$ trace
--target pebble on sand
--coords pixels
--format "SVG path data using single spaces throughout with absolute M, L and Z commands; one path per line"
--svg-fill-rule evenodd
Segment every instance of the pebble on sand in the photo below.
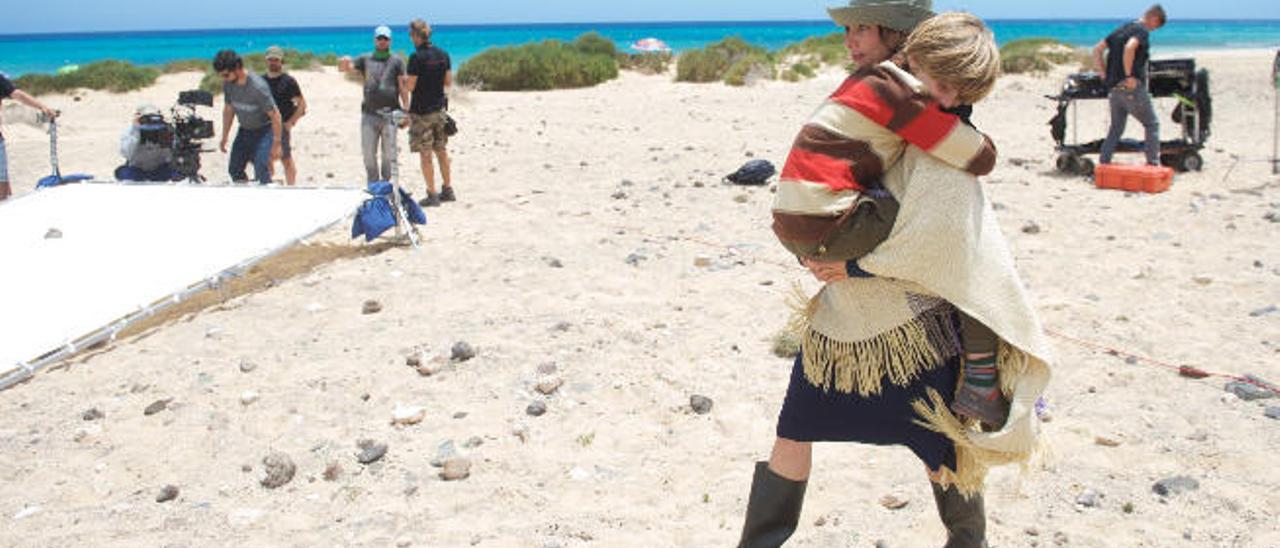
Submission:
M 326 481 L 333 482 L 340 478 L 343 472 L 341 464 L 336 461 L 332 461 L 327 464 L 324 472 L 323 473 L 323 479 Z
M 426 417 L 426 408 L 419 406 L 407 406 L 397 403 L 394 409 L 391 423 L 394 425 L 412 425 L 420 422 Z
M 710 413 L 713 407 L 714 403 L 711 398 L 704 396 L 695 394 L 690 397 L 690 406 L 696 414 L 703 415 Z
M 168 407 L 169 403 L 173 401 L 173 398 L 168 398 L 166 399 L 158 400 L 147 406 L 144 410 L 144 416 L 151 416 L 164 410 Z
M 388 444 L 368 439 L 363 439 L 357 442 L 357 446 L 360 450 L 356 457 L 358 462 L 362 464 L 370 464 L 383 458 L 388 450 Z M 328 469 L 326 469 L 326 480 L 329 473 Z M 336 461 L 335 463 L 330 463 L 330 466 L 337 465 Z M 339 465 L 338 472 L 342 471 Z
M 884 495 L 880 500 L 880 504 L 887 509 L 894 510 L 899 510 L 909 505 L 909 499 L 905 496 L 894 494 Z
M 366 300 L 362 306 L 362 314 L 368 315 L 377 313 L 381 312 L 383 308 L 381 303 L 375 300 Z
M 1157 494 L 1163 496 L 1171 496 L 1197 490 L 1199 487 L 1199 482 L 1193 478 L 1186 476 L 1177 476 L 1159 480 L 1153 485 L 1152 490 Z
M 541 401 L 534 401 L 529 404 L 526 409 L 526 413 L 531 416 L 538 417 L 544 415 L 547 411 L 547 407 L 545 403 Z
M 260 481 L 261 485 L 269 489 L 275 489 L 289 483 L 293 478 L 296 472 L 296 466 L 292 460 L 286 455 L 282 453 L 272 453 L 263 458 L 264 472 L 264 476 Z
M 475 349 L 470 344 L 465 341 L 458 341 L 451 347 L 451 360 L 458 362 L 465 362 L 475 357 L 477 353 Z
M 173 485 L 164 485 L 157 495 L 155 501 L 158 503 L 164 503 L 176 499 L 179 493 L 179 489 Z
M 469 459 L 459 457 L 450 459 L 444 463 L 443 469 L 440 473 L 440 477 L 446 481 L 454 481 L 466 479 L 470 476 L 471 462 Z
M 555 377 L 538 382 L 535 387 L 535 390 L 542 395 L 551 395 L 558 391 L 559 388 L 564 384 L 564 380 L 558 377 Z

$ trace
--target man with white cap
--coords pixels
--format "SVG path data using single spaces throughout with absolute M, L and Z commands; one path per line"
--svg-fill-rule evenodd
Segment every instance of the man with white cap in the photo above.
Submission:
M 406 75 L 406 67 L 404 59 L 391 53 L 391 29 L 383 24 L 374 30 L 375 51 L 362 55 L 353 60 L 349 56 L 339 60 L 339 69 L 343 72 L 359 71 L 364 80 L 361 133 L 363 156 L 368 182 L 387 181 L 391 179 L 391 166 L 395 133 L 389 122 L 377 113 L 384 108 L 402 110 L 400 87 L 402 77 Z M 380 163 L 377 157 L 379 146 L 383 152 Z
M 120 153 L 125 159 L 125 164 L 118 167 L 114 173 L 116 179 L 122 181 L 152 181 L 156 182 L 171 181 L 181 177 L 172 167 L 172 127 L 166 123 L 159 108 L 150 103 L 141 103 L 135 110 L 132 123 L 121 135 Z

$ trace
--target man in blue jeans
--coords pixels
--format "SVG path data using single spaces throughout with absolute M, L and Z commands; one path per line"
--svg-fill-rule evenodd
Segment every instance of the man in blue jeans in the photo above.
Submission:
M 228 163 L 229 175 L 234 182 L 247 182 L 246 165 L 252 160 L 254 167 L 255 177 L 261 185 L 270 183 L 270 164 L 281 157 L 281 143 L 282 121 L 268 85 L 262 77 L 248 72 L 244 67 L 242 58 L 232 50 L 221 50 L 217 54 L 212 65 L 223 81 L 224 102 L 221 149 L 225 154 L 233 117 L 238 118 L 240 126 L 230 152 Z
M 1149 59 L 1149 33 L 1162 27 L 1166 22 L 1166 13 L 1158 3 L 1148 9 L 1141 18 L 1121 26 L 1094 47 L 1093 53 L 1096 65 L 1104 72 L 1106 85 L 1108 90 L 1111 116 L 1110 129 L 1100 151 L 1100 163 L 1109 164 L 1126 127 L 1128 115 L 1132 115 L 1143 124 L 1145 132 L 1144 151 L 1148 165 L 1159 165 L 1160 152 L 1159 123 L 1153 108 L 1148 88 L 1147 67 Z

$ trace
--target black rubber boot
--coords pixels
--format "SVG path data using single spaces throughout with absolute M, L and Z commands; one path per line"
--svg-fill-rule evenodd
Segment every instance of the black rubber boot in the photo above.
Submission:
M 985 534 L 986 522 L 983 499 L 980 493 L 966 499 L 955 487 L 944 489 L 936 483 L 931 483 L 939 515 L 948 533 L 948 540 L 943 548 L 987 548 Z
M 780 476 L 769 469 L 767 462 L 757 462 L 753 478 L 742 536 L 738 548 L 776 548 L 783 545 L 796 529 L 801 512 L 807 481 L 793 481 Z

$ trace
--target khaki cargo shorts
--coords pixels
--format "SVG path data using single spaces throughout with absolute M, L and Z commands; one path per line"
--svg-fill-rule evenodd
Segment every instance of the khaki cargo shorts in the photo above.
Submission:
M 424 115 L 411 114 L 410 139 L 410 148 L 412 152 L 420 152 L 432 150 L 441 150 L 445 149 L 448 139 L 444 129 L 445 121 L 445 114 L 442 110 Z

